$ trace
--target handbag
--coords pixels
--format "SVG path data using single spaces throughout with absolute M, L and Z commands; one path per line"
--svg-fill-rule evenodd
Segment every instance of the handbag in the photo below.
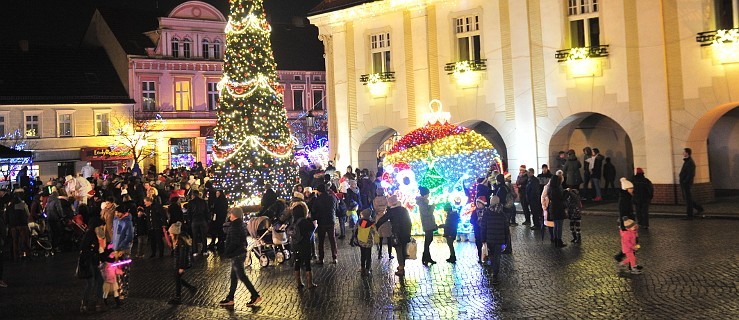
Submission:
M 92 269 L 88 263 L 87 264 L 87 260 L 88 259 L 83 256 L 83 252 L 81 251 L 79 256 L 75 273 L 75 276 L 79 279 L 88 279 L 93 277 Z
M 411 238 L 411 241 L 407 244 L 406 249 L 406 253 L 407 259 L 415 260 L 417 257 L 417 244 L 415 240 L 416 239 Z

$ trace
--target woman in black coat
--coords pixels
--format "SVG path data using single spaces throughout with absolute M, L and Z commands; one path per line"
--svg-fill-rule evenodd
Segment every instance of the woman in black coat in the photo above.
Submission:
M 497 281 L 500 268 L 500 263 L 502 252 L 502 246 L 507 244 L 510 237 L 510 229 L 506 222 L 507 218 L 503 206 L 497 196 L 492 196 L 490 200 L 490 206 L 484 211 L 483 220 L 483 227 L 484 231 L 482 232 L 483 242 L 487 244 L 488 252 L 488 256 L 491 259 L 493 272 L 493 280 Z
M 450 252 L 450 256 L 447 260 L 447 262 L 452 263 L 456 263 L 456 255 L 454 247 L 454 242 L 457 236 L 457 231 L 459 223 L 460 217 L 458 212 L 452 208 L 451 204 L 447 203 L 443 208 L 447 215 L 444 225 L 444 236 L 446 239 L 448 247 Z
M 103 278 L 99 266 L 100 262 L 99 245 L 98 235 L 95 229 L 103 224 L 101 220 L 98 216 L 91 216 L 88 225 L 88 229 L 84 234 L 80 244 L 80 254 L 78 266 L 77 277 L 85 280 L 85 287 L 82 296 L 82 300 L 80 310 L 81 313 L 85 313 L 93 306 L 97 309 L 102 309 L 102 292 Z M 105 238 L 104 230 L 100 229 L 101 240 Z
M 192 267 L 192 238 L 187 234 L 182 232 L 182 222 L 177 222 L 169 227 L 168 232 L 170 234 L 173 248 L 176 287 L 175 285 L 175 296 L 169 302 L 169 304 L 178 305 L 181 303 L 181 290 L 183 285 L 189 290 L 194 293 L 197 289 L 196 287 L 186 281 L 182 278 L 186 270 Z
M 376 225 L 378 228 L 387 221 L 391 221 L 393 235 L 397 242 L 395 247 L 398 258 L 398 268 L 395 274 L 400 277 L 404 277 L 404 271 L 406 256 L 406 246 L 411 240 L 411 227 L 412 225 L 409 213 L 405 208 L 401 206 L 396 196 L 392 195 L 388 200 L 389 207 L 384 215 L 377 221 Z
M 553 176 L 549 183 L 548 190 L 549 203 L 547 220 L 554 222 L 554 239 L 556 247 L 563 247 L 567 245 L 562 242 L 563 222 L 566 217 L 564 194 L 559 176 Z
M 220 251 L 223 247 L 224 237 L 225 239 L 225 234 L 222 227 L 226 220 L 228 213 L 228 201 L 223 190 L 216 190 L 214 198 L 209 198 L 209 200 L 213 202 L 213 214 L 215 219 L 212 224 L 211 230 L 213 230 L 215 235 L 211 240 L 209 247 L 216 248 Z

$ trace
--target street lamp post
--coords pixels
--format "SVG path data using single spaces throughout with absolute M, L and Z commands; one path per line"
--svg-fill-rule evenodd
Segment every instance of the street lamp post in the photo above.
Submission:
M 313 131 L 315 127 L 315 117 L 312 112 L 312 110 L 308 112 L 309 113 L 305 116 L 306 124 L 306 140 L 303 145 L 307 146 L 311 144 L 309 143 L 312 143 L 312 139 Z

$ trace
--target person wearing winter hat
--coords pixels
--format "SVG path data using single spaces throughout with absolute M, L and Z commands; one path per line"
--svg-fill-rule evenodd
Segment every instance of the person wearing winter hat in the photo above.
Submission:
M 410 216 L 406 208 L 400 205 L 397 196 L 394 195 L 389 197 L 388 202 L 390 207 L 386 212 L 377 222 L 377 227 L 380 228 L 385 223 L 389 221 L 392 225 L 392 230 L 397 242 L 395 249 L 398 257 L 398 267 L 395 274 L 400 277 L 404 277 L 405 273 L 406 247 L 411 240 L 411 221 Z
M 430 204 L 429 201 L 430 190 L 425 187 L 419 187 L 420 196 L 416 197 L 416 203 L 418 207 L 423 229 L 425 234 L 424 243 L 424 252 L 422 258 L 422 263 L 426 266 L 429 264 L 436 264 L 436 262 L 431 258 L 430 245 L 433 241 L 434 231 L 438 230 L 434 215 L 434 211 L 435 205 Z
M 619 264 L 620 271 L 628 271 L 633 274 L 641 274 L 643 268 L 637 264 L 635 253 L 640 249 L 640 245 L 638 243 L 638 233 L 639 225 L 633 220 L 627 217 L 622 217 L 622 226 L 620 231 L 621 245 L 621 249 L 625 257 Z
M 191 268 L 192 264 L 192 253 L 192 238 L 187 234 L 182 232 L 182 222 L 178 221 L 171 225 L 168 230 L 170 236 L 173 249 L 175 265 L 175 296 L 167 303 L 174 305 L 179 305 L 181 302 L 181 296 L 182 286 L 185 286 L 190 292 L 194 294 L 197 288 L 183 279 L 185 270 Z
M 620 216 L 624 216 L 634 219 L 633 206 L 633 197 L 634 186 L 632 182 L 623 177 L 620 178 L 621 189 L 619 195 L 619 212 Z
M 481 258 L 483 241 L 482 240 L 482 220 L 484 213 L 486 207 L 488 203 L 486 196 L 478 196 L 475 202 L 475 209 L 472 213 L 470 218 L 470 222 L 473 228 L 474 237 L 477 250 L 477 257 L 478 263 L 482 263 Z

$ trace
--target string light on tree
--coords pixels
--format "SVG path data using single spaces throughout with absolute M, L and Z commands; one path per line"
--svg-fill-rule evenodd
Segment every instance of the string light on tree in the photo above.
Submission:
M 262 0 L 230 0 L 230 10 L 229 21 L 225 29 L 226 39 L 224 74 L 218 86 L 220 97 L 217 115 L 218 121 L 214 133 L 213 158 L 216 184 L 223 188 L 231 204 L 238 206 L 258 204 L 265 184 L 270 184 L 280 197 L 289 197 L 292 186 L 298 182 L 297 167 L 293 155 L 293 141 L 287 125 L 287 118 L 283 103 L 282 91 L 277 80 L 276 67 L 269 37 L 271 28 L 266 19 Z

